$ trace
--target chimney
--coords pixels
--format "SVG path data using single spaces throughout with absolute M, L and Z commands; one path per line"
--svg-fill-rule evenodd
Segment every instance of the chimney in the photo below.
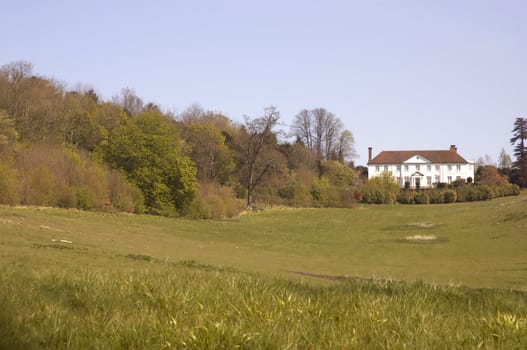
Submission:
M 457 148 L 456 145 L 450 145 L 450 151 L 457 152 Z
M 372 147 L 368 147 L 368 161 L 369 163 L 372 159 Z

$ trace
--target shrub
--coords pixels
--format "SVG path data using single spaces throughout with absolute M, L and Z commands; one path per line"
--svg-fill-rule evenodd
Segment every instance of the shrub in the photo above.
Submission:
M 398 184 L 395 179 L 390 172 L 386 172 L 378 176 L 372 178 L 367 181 L 363 184 L 361 188 L 362 196 L 362 202 L 366 203 L 379 204 L 393 204 L 395 203 L 400 192 L 400 188 Z
M 385 195 L 384 194 L 380 189 L 374 187 L 368 186 L 366 186 L 362 188 L 362 201 L 363 203 L 372 204 L 380 204 L 384 203 L 385 199 Z
M 443 192 L 444 202 L 445 203 L 452 203 L 456 202 L 457 196 L 457 195 L 456 191 L 452 190 L 446 190 Z
M 508 183 L 510 184 L 502 185 L 494 185 L 492 188 L 495 197 L 501 197 L 519 195 L 520 193 L 520 189 L 518 185 Z
M 413 204 L 414 202 L 415 193 L 410 191 L 406 191 L 406 190 L 400 192 L 397 198 L 397 201 L 402 204 Z
M 429 197 L 426 192 L 420 192 L 416 194 L 414 200 L 415 204 L 429 204 L 430 202 Z
M 440 204 L 444 203 L 444 196 L 442 191 L 437 189 L 434 189 L 429 192 L 429 199 L 431 204 Z
M 490 200 L 494 198 L 494 192 L 492 187 L 490 186 L 480 186 L 481 196 L 481 200 Z
M 202 185 L 198 193 L 198 197 L 191 203 L 187 216 L 197 219 L 221 219 L 234 217 L 240 213 L 243 209 L 243 204 L 242 200 L 236 198 L 235 194 L 231 188 L 214 183 L 207 183 Z
M 90 194 L 88 190 L 84 188 L 79 188 L 76 193 L 77 204 L 77 208 L 85 210 L 91 209 L 93 205 L 92 200 Z

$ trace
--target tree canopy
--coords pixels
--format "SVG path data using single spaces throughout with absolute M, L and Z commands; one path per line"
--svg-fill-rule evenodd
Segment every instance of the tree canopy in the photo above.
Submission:
M 129 179 L 141 189 L 145 197 L 145 204 L 149 212 L 155 214 L 174 215 L 179 212 L 184 212 L 193 198 L 198 188 L 198 183 L 196 177 L 196 169 L 193 161 L 187 156 L 183 154 L 182 142 L 174 121 L 155 111 L 146 111 L 131 120 L 128 124 L 118 128 L 111 134 L 107 143 L 101 147 L 104 159 L 110 164 L 128 174 Z

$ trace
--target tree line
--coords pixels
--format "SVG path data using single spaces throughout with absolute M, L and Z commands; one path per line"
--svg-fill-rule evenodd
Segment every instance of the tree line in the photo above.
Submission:
M 92 88 L 67 89 L 60 82 L 34 74 L 31 62 L 18 61 L 0 67 L 0 203 L 123 210 L 173 216 L 222 217 L 235 215 L 242 210 L 269 205 L 308 206 L 350 206 L 358 176 L 353 166 L 354 144 L 353 135 L 336 115 L 322 108 L 300 111 L 287 131 L 279 130 L 281 113 L 274 107 L 265 108 L 260 116 L 246 116 L 244 122 L 237 123 L 220 113 L 205 110 L 198 105 L 191 106 L 180 113 L 166 112 L 154 103 L 146 103 L 129 88 L 125 88 L 109 101 L 102 100 Z
M 499 167 L 480 162 L 473 184 L 454 184 L 450 188 L 428 193 L 410 193 L 402 191 L 390 176 L 368 180 L 367 167 L 354 167 L 353 160 L 355 152 L 353 135 L 336 115 L 323 108 L 303 109 L 296 114 L 287 130 L 281 130 L 281 114 L 274 106 L 266 107 L 259 116 L 246 116 L 243 122 L 233 122 L 228 116 L 193 105 L 180 113 L 166 112 L 153 102 L 145 103 L 131 88 L 124 88 L 109 101 L 102 100 L 92 88 L 84 87 L 68 90 L 60 82 L 34 74 L 31 62 L 18 61 L 0 67 L 0 204 L 38 205 L 142 212 L 159 215 L 210 218 L 232 217 L 243 210 L 273 205 L 300 207 L 351 207 L 355 202 L 374 203 L 438 203 L 465 200 L 480 200 L 519 192 L 509 182 L 527 188 L 527 118 L 516 118 L 510 142 L 514 145 L 515 162 L 502 150 Z

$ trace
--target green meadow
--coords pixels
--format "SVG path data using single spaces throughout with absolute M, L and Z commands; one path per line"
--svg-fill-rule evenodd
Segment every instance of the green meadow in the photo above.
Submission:
M 222 349 L 289 349 L 408 348 L 426 349 L 485 348 L 522 349 L 527 345 L 527 194 L 489 201 L 439 205 L 359 205 L 351 209 L 295 209 L 273 208 L 223 221 L 197 221 L 149 216 L 41 208 L 0 207 L 0 348 L 11 349 Z

